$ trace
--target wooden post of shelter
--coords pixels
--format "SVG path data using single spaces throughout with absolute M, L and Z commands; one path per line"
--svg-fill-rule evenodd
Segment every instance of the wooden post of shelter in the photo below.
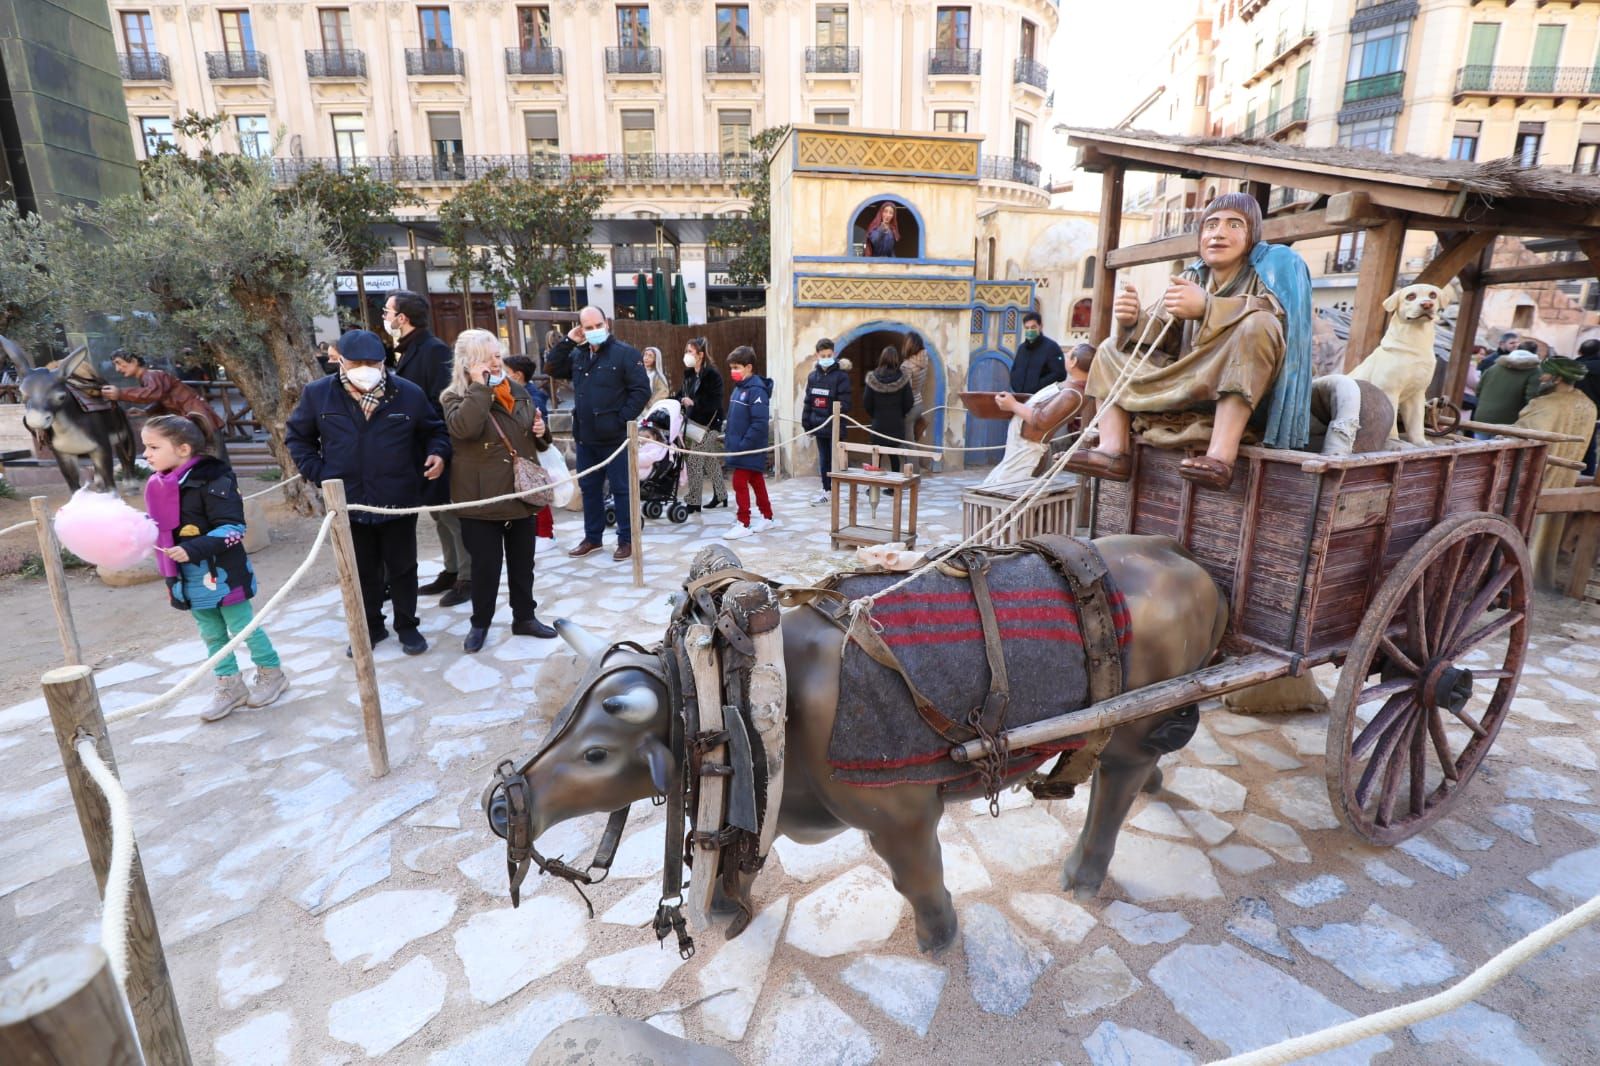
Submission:
M 86 769 L 76 747 L 79 737 L 91 737 L 102 760 L 115 775 L 116 765 L 90 668 L 75 664 L 50 670 L 41 677 L 44 695 L 96 882 L 103 897 L 110 872 L 113 830 L 109 803 Z M 128 950 L 127 997 L 146 1062 L 187 1066 L 191 1060 L 136 842 L 129 887 L 127 940 Z
M 98 946 L 86 945 L 40 958 L 0 982 L 0 1062 L 20 1064 L 96 1063 L 100 1066 L 142 1066 L 144 1060 L 106 955 Z
M 1482 278 L 1489 269 L 1493 258 L 1495 242 L 1492 237 L 1479 252 L 1476 265 L 1463 268 L 1460 272 L 1462 295 L 1458 305 L 1451 353 L 1441 394 L 1446 401 L 1459 406 L 1464 396 L 1466 384 L 1471 369 L 1472 349 L 1476 340 L 1486 293 Z
M 644 585 L 643 566 L 642 510 L 640 496 L 640 481 L 638 467 L 639 438 L 638 433 L 638 419 L 628 422 L 628 438 L 627 455 L 628 459 L 629 517 L 632 539 L 631 560 L 634 586 L 641 589 Z
M 1124 185 L 1124 167 L 1119 163 L 1109 163 L 1103 171 L 1098 258 L 1092 297 L 1091 343 L 1098 345 L 1112 333 L 1112 304 L 1115 297 L 1116 272 L 1108 263 L 1109 254 L 1119 247 Z
M 384 777 L 390 771 L 387 744 L 372 647 L 359 580 L 348 508 L 342 479 L 330 479 L 322 483 L 325 507 L 333 515 L 332 542 L 350 643 L 350 651 L 356 674 L 359 700 L 373 777 Z
M 1382 304 L 1394 289 L 1406 232 L 1405 221 L 1395 218 L 1368 231 L 1364 242 L 1344 363 L 1345 371 L 1351 370 L 1378 346 L 1384 332 L 1387 316 Z
M 30 498 L 30 508 L 34 519 L 44 572 L 47 579 L 65 664 L 71 666 L 82 662 L 81 648 L 72 617 L 66 587 L 60 547 L 47 511 L 47 496 L 35 496 Z

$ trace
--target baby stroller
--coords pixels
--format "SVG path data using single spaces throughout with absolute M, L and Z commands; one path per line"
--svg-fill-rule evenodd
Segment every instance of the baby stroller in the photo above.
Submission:
M 683 455 L 672 448 L 683 446 L 683 417 L 681 405 L 670 399 L 663 399 L 648 410 L 640 422 L 640 440 L 638 458 L 641 511 L 646 519 L 658 520 L 665 516 L 676 525 L 686 522 L 689 514 L 687 506 L 678 496 L 685 463 Z M 608 525 L 615 525 L 615 499 L 608 494 L 606 502 L 606 520 Z

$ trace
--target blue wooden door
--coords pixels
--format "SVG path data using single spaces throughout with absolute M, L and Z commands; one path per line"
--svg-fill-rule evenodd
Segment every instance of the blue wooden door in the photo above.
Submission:
M 967 452 L 965 460 L 968 466 L 993 465 L 1003 457 L 1009 421 L 1002 419 L 980 419 L 968 413 L 966 417 L 966 446 L 983 450 Z M 1009 389 L 1010 357 L 1002 351 L 987 351 L 975 356 L 969 368 L 966 386 L 967 391 L 1003 391 Z

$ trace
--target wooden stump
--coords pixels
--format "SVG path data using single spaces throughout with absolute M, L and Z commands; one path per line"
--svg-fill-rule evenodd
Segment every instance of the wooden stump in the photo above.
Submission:
M 143 1061 L 124 1002 L 103 952 L 96 946 L 85 946 L 43 957 L 0 982 L 0 1061 L 11 1066 L 139 1066 Z

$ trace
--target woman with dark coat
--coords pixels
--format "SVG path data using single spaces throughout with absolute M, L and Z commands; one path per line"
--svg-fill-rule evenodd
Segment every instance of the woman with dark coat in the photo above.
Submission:
M 906 447 L 907 417 L 914 404 L 910 378 L 902 368 L 900 351 L 891 345 L 882 350 L 877 368 L 866 375 L 864 392 L 865 410 L 869 416 L 872 433 L 884 445 L 890 447 Z M 901 456 L 887 456 L 887 461 L 891 470 L 899 472 L 901 464 Z
M 457 503 L 491 499 L 515 492 L 514 458 L 532 458 L 550 446 L 551 434 L 542 410 L 536 407 L 528 391 L 505 375 L 499 338 L 486 330 L 464 330 L 456 341 L 451 381 L 441 394 L 445 421 L 451 435 L 453 456 L 450 466 L 451 500 Z M 503 558 L 506 568 L 514 635 L 550 639 L 557 632 L 536 618 L 533 591 L 535 542 L 539 524 L 548 516 L 548 508 L 537 508 L 527 499 L 511 499 L 459 511 L 464 546 L 472 561 L 470 627 L 462 646 L 468 654 L 482 649 L 495 609 Z
M 683 357 L 685 368 L 683 384 L 675 396 L 683 407 L 689 422 L 699 427 L 699 431 L 686 426 L 686 446 L 694 452 L 719 453 L 723 450 L 723 379 L 710 356 L 705 338 L 694 338 L 687 343 Z M 711 508 L 727 506 L 727 490 L 720 455 L 689 455 L 686 460 L 687 480 L 685 496 L 689 513 L 701 511 L 702 483 L 709 477 L 712 487 L 712 500 L 704 506 Z

